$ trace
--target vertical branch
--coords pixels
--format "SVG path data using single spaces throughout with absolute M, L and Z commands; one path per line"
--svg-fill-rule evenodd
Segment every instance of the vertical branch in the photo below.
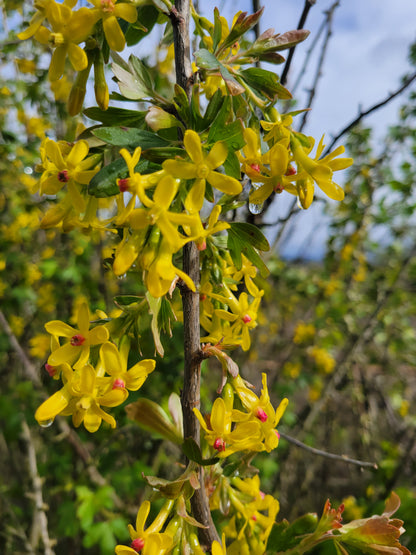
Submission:
M 184 322 L 184 380 L 181 398 L 184 427 L 184 437 L 194 439 L 199 446 L 200 440 L 200 429 L 199 424 L 193 412 L 193 408 L 200 408 L 200 382 L 201 372 L 199 355 L 200 347 L 199 294 L 183 286 L 182 295 Z M 175 0 L 175 6 L 171 12 L 174 40 L 176 81 L 185 91 L 190 100 L 192 90 L 192 68 L 190 58 L 190 39 L 189 34 L 190 0 Z M 204 474 L 201 466 L 199 474 L 201 487 L 195 491 L 191 499 L 193 517 L 206 527 L 200 529 L 200 539 L 203 544 L 210 547 L 213 541 L 219 539 L 216 529 L 213 523 L 209 506 L 209 502 L 204 485 Z M 195 243 L 191 242 L 185 245 L 183 253 L 183 269 L 191 278 L 198 288 L 199 282 L 199 252 Z

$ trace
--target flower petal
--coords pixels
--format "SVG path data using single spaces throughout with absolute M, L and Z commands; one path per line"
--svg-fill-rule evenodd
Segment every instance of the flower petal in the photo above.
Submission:
M 186 150 L 192 161 L 196 164 L 202 163 L 204 159 L 202 151 L 201 142 L 199 135 L 195 131 L 191 130 L 186 130 L 184 138 L 184 145 Z
M 117 51 L 122 51 L 125 46 L 125 37 L 115 16 L 111 16 L 103 20 L 103 27 L 106 38 L 110 49 Z
M 220 173 L 215 171 L 210 171 L 207 177 L 207 180 L 212 186 L 221 191 L 229 195 L 236 195 L 242 192 L 242 186 L 240 182 L 236 179 L 230 176 L 226 175 Z

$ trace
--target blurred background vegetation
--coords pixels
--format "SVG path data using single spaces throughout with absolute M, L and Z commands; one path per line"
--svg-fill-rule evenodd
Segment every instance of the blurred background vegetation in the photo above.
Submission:
M 322 203 L 322 217 L 330 221 L 325 256 L 317 261 L 281 259 L 279 252 L 286 237 L 304 224 L 296 206 L 273 226 L 274 244 L 268 262 L 272 275 L 263 284 L 266 291 L 260 326 L 255 330 L 252 351 L 234 355 L 245 375 L 256 384 L 262 371 L 268 374 L 269 388 L 276 400 L 286 395 L 291 401 L 281 425 L 282 437 L 278 451 L 256 458 L 265 490 L 277 496 L 281 504 L 280 517 L 292 519 L 308 511 L 320 512 L 326 499 L 345 504 L 345 520 L 367 516 L 383 508 L 384 500 L 393 489 L 403 501 L 397 516 L 405 521 L 404 545 L 416 552 L 416 371 L 416 233 L 414 184 L 416 180 L 416 91 L 408 88 L 395 125 L 386 131 L 381 147 L 375 148 L 371 132 L 362 120 L 346 137 L 348 152 L 356 161 L 345 177 L 346 200 L 338 205 Z M 128 278 L 120 280 L 105 270 L 103 260 L 111 254 L 111 238 L 100 232 L 60 232 L 39 229 L 39 217 L 49 200 L 33 194 L 40 141 L 44 135 L 71 140 L 80 121 L 64 117 L 68 85 L 51 93 L 45 70 L 38 69 L 43 47 L 18 41 L 15 26 L 2 37 L 0 86 L 0 476 L 0 553 L 38 553 L 33 547 L 45 528 L 40 515 L 46 513 L 49 536 L 56 539 L 55 551 L 60 554 L 112 554 L 115 543 L 128 541 L 127 523 L 134 518 L 145 491 L 141 473 L 170 477 L 175 456 L 170 445 L 154 439 L 126 418 L 123 406 L 114 410 L 119 425 L 114 432 L 103 426 L 94 436 L 59 419 L 51 428 L 38 428 L 33 415 L 40 402 L 57 387 L 43 367 L 49 350 L 49 337 L 43 326 L 49 319 L 70 320 L 84 297 L 93 309 L 110 313 L 115 310 L 113 295 L 132 292 Z M 180 323 L 176 325 L 173 338 L 165 338 L 165 357 L 139 394 L 165 403 L 170 391 L 179 393 L 182 367 Z M 377 469 L 334 460 L 293 444 L 292 438 L 323 451 L 375 463 Z M 23 2 L 6 4 L 10 21 L 25 8 Z M 238 215 L 262 224 L 264 215 L 246 213 Z M 141 345 L 144 356 L 153 356 L 149 349 L 144 330 Z M 205 372 L 217 381 L 220 371 L 213 362 L 212 372 Z M 411 61 L 416 67 L 416 47 L 409 52 Z M 273 221 L 273 204 L 264 220 Z M 206 395 L 212 390 L 206 380 Z

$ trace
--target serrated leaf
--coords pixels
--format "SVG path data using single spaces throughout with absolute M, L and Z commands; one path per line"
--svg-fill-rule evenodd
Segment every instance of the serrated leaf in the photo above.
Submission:
M 126 98 L 133 100 L 139 100 L 151 96 L 151 93 L 137 77 L 132 72 L 128 71 L 122 67 L 115 63 L 112 63 L 112 70 L 117 79 L 117 83 L 119 87 L 121 94 Z
M 135 128 L 113 127 L 98 127 L 92 131 L 95 136 L 109 144 L 121 147 L 129 147 L 134 148 L 139 146 L 144 150 L 152 148 L 163 147 L 169 145 L 168 141 L 160 137 L 149 131 Z

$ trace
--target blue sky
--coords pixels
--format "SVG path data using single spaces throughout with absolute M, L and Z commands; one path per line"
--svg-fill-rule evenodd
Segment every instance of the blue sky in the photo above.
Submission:
M 416 39 L 416 0 L 341 0 L 334 13 L 333 32 L 315 99 L 305 132 L 319 138 L 325 133 L 326 143 L 359 114 L 360 105 L 364 111 L 399 87 L 401 77 L 411 70 L 407 60 L 409 44 Z M 323 216 L 320 205 L 314 203 L 308 210 L 301 213 L 289 229 L 281 246 L 281 253 L 290 257 L 303 256 L 317 259 L 323 254 L 327 237 L 328 220 Z M 265 9 L 261 24 L 261 31 L 271 27 L 280 33 L 296 28 L 305 0 L 270 0 L 263 2 Z M 323 13 L 333 4 L 335 0 L 318 0 L 310 10 L 305 27 L 312 32 L 307 40 L 298 46 L 287 85 L 289 90 L 296 79 L 298 72 L 323 20 Z M 396 115 L 405 95 L 367 118 L 364 123 L 374 128 L 375 143 L 380 141 L 388 125 L 396 123 Z M 200 4 L 209 16 L 214 6 L 218 6 L 222 14 L 230 21 L 236 10 L 252 12 L 251 1 L 224 1 L 200 0 Z M 296 93 L 299 107 L 303 107 L 320 52 L 319 47 L 312 56 L 310 70 Z M 283 194 L 276 197 L 270 220 L 274 220 L 285 215 L 292 198 Z M 269 239 L 273 241 L 273 231 L 268 232 Z M 275 66 L 279 74 L 282 68 Z

